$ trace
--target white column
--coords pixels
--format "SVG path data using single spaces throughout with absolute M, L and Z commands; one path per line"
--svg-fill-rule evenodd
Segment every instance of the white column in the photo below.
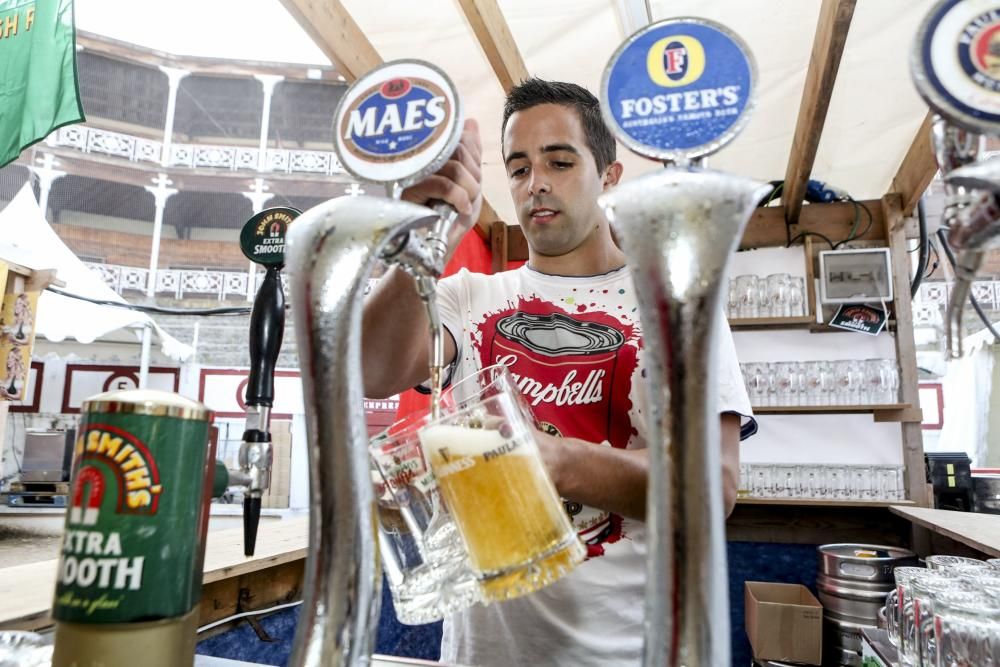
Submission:
M 146 190 L 154 196 L 155 211 L 153 235 L 150 254 L 150 265 L 148 274 L 146 295 L 151 298 L 155 295 L 158 261 L 164 211 L 168 199 L 178 191 L 167 186 L 173 184 L 164 173 L 159 173 L 153 181 L 154 186 L 145 186 Z M 139 388 L 145 388 L 147 383 L 151 344 L 152 329 L 148 325 L 144 328 L 140 364 Z
M 262 106 L 261 123 L 261 128 L 259 142 L 258 171 L 265 171 L 267 163 L 266 158 L 266 154 L 269 126 L 269 120 L 271 109 L 271 103 L 274 87 L 285 78 L 280 75 L 254 75 L 254 78 L 260 82 L 262 86 L 264 97 Z
M 253 214 L 255 215 L 263 210 L 265 205 L 275 194 L 267 192 L 268 187 L 262 178 L 255 178 L 254 183 L 250 190 L 240 193 L 251 201 Z M 246 301 L 253 301 L 255 294 L 256 263 L 249 261 L 248 272 L 248 278 L 246 296 Z
M 58 163 L 52 154 L 44 153 L 40 161 L 41 166 L 28 166 L 29 170 L 39 179 L 39 206 L 44 215 L 47 219 L 47 202 L 52 184 L 59 178 L 67 174 L 54 168 Z
M 161 165 L 166 166 L 169 161 L 172 142 L 172 136 L 176 106 L 176 99 L 180 81 L 191 72 L 187 70 L 163 66 L 159 66 L 160 71 L 167 75 L 169 88 L 168 101 L 162 145 L 161 160 Z

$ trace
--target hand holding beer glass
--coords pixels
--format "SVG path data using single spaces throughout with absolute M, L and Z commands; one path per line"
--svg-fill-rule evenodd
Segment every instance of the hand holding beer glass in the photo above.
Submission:
M 541 459 L 533 435 L 533 428 L 528 410 L 506 367 L 493 365 L 459 382 L 444 395 L 440 419 L 428 421 L 419 432 L 420 442 L 467 549 L 472 568 L 481 584 L 483 597 L 489 601 L 514 598 L 546 586 L 572 570 L 585 557 L 585 548 L 576 534 Z

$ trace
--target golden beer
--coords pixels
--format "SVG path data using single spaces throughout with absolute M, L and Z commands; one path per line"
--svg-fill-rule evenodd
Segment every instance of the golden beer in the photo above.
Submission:
M 420 440 L 447 504 L 465 541 L 472 565 L 482 583 L 485 597 L 493 601 L 516 597 L 540 588 L 558 579 L 584 559 L 585 548 L 576 535 L 526 429 L 512 437 L 504 437 L 501 431 L 448 424 L 434 424 L 420 431 Z

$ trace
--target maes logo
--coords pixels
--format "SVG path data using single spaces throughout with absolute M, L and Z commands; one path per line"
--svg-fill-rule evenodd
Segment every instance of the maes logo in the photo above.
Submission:
M 967 24 L 959 37 L 958 57 L 964 71 L 976 84 L 992 92 L 1000 92 L 1000 10 L 990 10 L 979 15 Z
M 699 40 L 687 35 L 673 35 L 656 41 L 647 53 L 647 69 L 650 79 L 658 85 L 669 88 L 687 86 L 697 81 L 704 73 L 706 60 L 704 47 Z
M 397 161 L 409 157 L 437 139 L 447 126 L 453 112 L 444 91 L 434 83 L 421 78 L 395 78 L 376 85 L 361 94 L 342 119 L 340 132 L 348 151 L 357 156 L 368 160 Z

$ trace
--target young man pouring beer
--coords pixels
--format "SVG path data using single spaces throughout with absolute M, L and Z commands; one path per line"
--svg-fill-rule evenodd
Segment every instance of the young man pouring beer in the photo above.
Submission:
M 552 586 L 518 599 L 459 612 L 444 622 L 441 661 L 469 665 L 638 665 L 642 653 L 646 546 L 644 523 L 648 469 L 645 428 L 648 401 L 643 365 L 643 338 L 630 273 L 596 198 L 620 182 L 623 166 L 616 159 L 616 144 L 601 116 L 598 99 L 578 85 L 530 79 L 511 89 L 504 108 L 502 128 L 503 159 L 519 223 L 529 244 L 529 262 L 517 270 L 491 275 L 462 272 L 439 282 L 438 299 L 445 328 L 445 363 L 453 364 L 452 377 L 461 378 L 491 364 L 506 364 L 541 427 L 536 438 L 546 466 L 588 551 L 588 560 Z M 394 268 L 381 280 L 366 302 L 363 323 L 365 395 L 387 397 L 427 380 L 429 330 L 423 305 L 406 273 Z M 443 199 L 462 214 L 449 245 L 452 252 L 477 219 L 481 205 L 481 146 L 476 121 L 468 121 L 456 154 L 438 173 L 404 192 L 403 198 L 420 204 Z M 736 499 L 742 415 L 747 416 L 744 433 L 755 427 L 728 326 L 718 334 L 722 475 L 726 512 L 732 511 Z

